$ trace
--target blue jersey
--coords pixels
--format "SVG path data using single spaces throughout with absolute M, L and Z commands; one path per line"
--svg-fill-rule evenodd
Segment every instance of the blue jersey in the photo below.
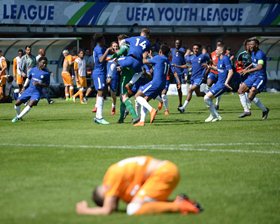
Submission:
M 197 55 L 193 54 L 186 57 L 186 61 L 187 65 L 189 62 L 192 66 L 192 77 L 195 78 L 197 77 L 202 78 L 204 75 L 206 70 L 202 65 L 202 64 L 207 63 L 210 59 L 208 54 L 201 54 Z
M 226 80 L 228 75 L 228 71 L 232 69 L 231 61 L 230 60 L 228 56 L 224 55 L 223 55 L 222 59 L 218 58 L 217 71 L 218 69 L 218 79 L 217 83 L 221 83 L 224 84 Z
M 148 62 L 154 65 L 154 68 L 153 77 L 152 81 L 156 83 L 164 83 L 165 86 L 165 84 L 167 75 L 170 65 L 170 64 L 167 57 L 163 55 L 158 55 L 152 58 L 153 59 L 148 59 Z
M 263 66 L 261 70 L 253 72 L 252 74 L 258 76 L 266 76 L 266 61 L 267 61 L 265 53 L 261 50 L 259 50 L 256 52 L 253 51 L 251 55 L 252 63 L 254 68 L 257 67 L 259 61 L 262 60 L 263 62 L 262 66 Z
M 106 61 L 105 61 L 101 63 L 99 60 L 100 57 L 105 53 L 106 49 L 105 47 L 101 47 L 101 46 L 97 44 L 94 49 L 93 52 L 94 66 L 94 70 L 95 72 L 104 73 L 105 75 L 106 71 Z
M 39 91 L 41 95 L 42 91 L 42 89 L 45 87 L 40 86 L 36 86 L 35 87 L 34 82 L 38 82 L 44 84 L 46 84 L 48 86 L 50 83 L 50 73 L 47 69 L 41 70 L 37 67 L 35 67 L 30 70 L 28 78 L 30 81 L 29 88 L 28 86 L 27 91 L 29 91 L 34 92 Z
M 135 36 L 137 37 L 133 37 L 125 39 L 125 40 L 129 45 L 129 50 L 127 55 L 129 56 L 133 56 L 134 57 L 142 62 L 143 57 L 142 56 L 142 55 L 144 52 L 149 50 L 151 45 L 150 46 L 150 42 L 146 37 L 142 36 Z

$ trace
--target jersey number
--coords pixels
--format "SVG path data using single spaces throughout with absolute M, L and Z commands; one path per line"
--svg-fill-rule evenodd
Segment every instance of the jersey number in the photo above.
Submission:
M 140 43 L 140 38 L 136 38 L 136 42 L 135 46 L 141 46 L 142 48 L 143 51 L 146 47 L 146 41 L 144 41 Z

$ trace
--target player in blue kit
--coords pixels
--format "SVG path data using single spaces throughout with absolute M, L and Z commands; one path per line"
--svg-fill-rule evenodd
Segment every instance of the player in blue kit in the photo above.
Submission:
M 179 107 L 183 106 L 182 105 L 182 95 L 181 84 L 183 83 L 184 77 L 184 68 L 181 68 L 180 66 L 185 64 L 185 59 L 184 57 L 186 49 L 182 47 L 182 43 L 181 40 L 177 39 L 176 41 L 175 39 L 175 48 L 171 48 L 171 64 L 175 64 L 179 66 L 175 67 L 171 67 L 172 72 L 175 78 L 175 80 L 177 87 L 179 102 L 178 109 L 180 112 Z
M 25 82 L 22 90 L 22 94 L 17 100 L 14 107 L 16 111 L 17 115 L 17 116 L 12 119 L 13 124 L 14 123 L 18 121 L 30 111 L 32 107 L 37 105 L 39 101 L 43 94 L 42 89 L 48 87 L 50 83 L 50 73 L 48 69 L 46 68 L 47 64 L 47 58 L 45 57 L 41 57 L 38 61 L 38 66 L 31 69 L 28 74 L 28 77 Z M 25 102 L 29 101 L 25 108 L 20 112 L 20 105 L 23 103 L 27 103 Z
M 120 75 L 118 71 L 116 69 L 111 75 L 113 76 L 109 76 L 109 74 L 107 74 L 107 84 L 109 85 L 110 89 L 110 93 L 112 98 L 112 102 L 111 115 L 115 115 L 116 107 L 115 109 L 116 103 L 116 95 L 119 83 L 119 77 Z M 111 46 L 114 52 L 116 53 L 119 51 L 119 47 L 118 43 L 114 41 L 114 42 L 111 43 Z M 113 62 L 112 60 L 109 60 L 107 64 L 107 71 L 111 70 L 110 69 L 110 67 Z M 110 55 L 109 58 L 111 57 Z
M 204 101 L 208 107 L 210 111 L 210 116 L 204 121 L 207 122 L 215 122 L 221 120 L 222 118 L 218 113 L 212 100 L 217 97 L 224 93 L 226 91 L 228 91 L 232 89 L 229 84 L 230 81 L 233 75 L 233 71 L 231 63 L 229 57 L 224 54 L 225 52 L 225 47 L 222 45 L 218 45 L 216 49 L 216 53 L 218 57 L 218 62 L 217 67 L 213 65 L 211 66 L 207 66 L 209 70 L 210 69 L 214 69 L 218 71 L 218 79 L 215 85 L 212 86 L 209 90 L 204 97 Z
M 124 57 L 119 58 L 119 59 L 115 65 L 110 67 L 110 70 L 109 75 L 115 68 L 116 70 L 117 65 L 121 68 L 127 67 L 134 70 L 135 74 L 133 76 L 131 80 L 126 87 L 129 93 L 132 85 L 141 77 L 142 73 L 142 68 L 143 64 L 142 59 L 143 59 L 142 54 L 150 49 L 151 45 L 149 40 L 148 40 L 150 33 L 149 29 L 145 28 L 144 27 L 141 31 L 140 36 L 136 36 L 128 38 L 127 38 L 123 41 L 129 45 L 129 49 L 127 55 Z
M 178 107 L 178 110 L 182 113 L 184 112 L 186 107 L 189 103 L 191 101 L 193 92 L 195 92 L 198 97 L 202 97 L 206 94 L 205 93 L 200 91 L 200 85 L 202 84 L 205 73 L 206 70 L 204 66 L 210 59 L 208 54 L 202 54 L 201 51 L 201 46 L 198 44 L 194 44 L 192 50 L 193 50 L 193 54 L 186 57 L 186 62 L 187 64 L 183 65 L 178 65 L 174 64 L 173 67 L 187 68 L 189 67 L 188 63 L 189 64 L 191 64 L 192 70 L 191 82 L 191 86 L 188 90 L 188 91 L 185 102 L 184 103 L 181 107 Z
M 151 59 L 147 59 L 147 54 L 146 52 L 143 56 L 143 63 L 146 64 L 150 64 L 154 65 L 154 68 L 152 81 L 141 87 L 140 86 L 140 90 L 136 93 L 135 97 L 137 102 L 141 105 L 141 114 L 140 121 L 136 124 L 133 126 L 144 126 L 145 118 L 147 110 L 150 112 L 150 122 L 151 124 L 154 120 L 157 112 L 148 102 L 149 100 L 154 99 L 159 95 L 160 95 L 166 84 L 166 77 L 168 73 L 170 65 L 168 58 L 169 50 L 169 48 L 165 45 L 161 45 L 159 52 L 159 55 L 155 56 Z
M 103 35 L 101 34 L 96 34 L 95 37 L 96 45 L 93 51 L 94 65 L 94 69 L 92 73 L 92 77 L 94 84 L 95 89 L 97 90 L 96 103 L 96 116 L 94 120 L 95 123 L 105 125 L 110 124 L 104 119 L 103 118 L 103 106 L 104 102 L 103 93 L 105 86 L 107 69 L 106 71 L 106 58 L 112 49 L 113 48 L 105 48 L 105 39 Z
M 248 46 L 252 61 L 251 68 L 245 69 L 239 73 L 243 75 L 249 74 L 248 78 L 239 86 L 238 92 L 240 96 L 240 100 L 242 105 L 244 109 L 244 113 L 242 113 L 238 118 L 243 118 L 252 114 L 248 106 L 245 93 L 249 91 L 248 96 L 249 101 L 253 101 L 256 105 L 258 107 L 262 110 L 262 119 L 264 120 L 268 118 L 269 109 L 262 104 L 259 98 L 254 97 L 259 93 L 262 92 L 265 88 L 267 80 L 266 67 L 266 56 L 263 51 L 259 49 L 259 41 L 254 38 L 248 40 Z

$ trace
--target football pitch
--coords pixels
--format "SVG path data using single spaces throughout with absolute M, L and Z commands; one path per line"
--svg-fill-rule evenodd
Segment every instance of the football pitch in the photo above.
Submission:
M 185 113 L 181 115 L 177 110 L 177 96 L 169 97 L 170 115 L 165 117 L 161 110 L 152 125 L 147 122 L 145 127 L 133 127 L 130 122 L 131 118 L 127 117 L 124 124 L 117 124 L 119 112 L 114 116 L 110 115 L 111 100 L 105 101 L 104 116 L 111 124 L 106 126 L 98 125 L 92 122 L 93 115 L 91 109 L 95 99 L 91 98 L 87 105 L 55 99 L 55 103 L 49 106 L 44 99 L 24 117 L 24 121 L 13 124 L 10 120 L 16 115 L 12 104 L 0 104 L 0 192 L 0 223 L 6 224 L 15 223 L 26 224 L 75 223 L 118 223 L 122 224 L 141 223 L 155 224 L 192 223 L 230 223 L 280 223 L 280 94 L 264 93 L 258 96 L 270 110 L 268 120 L 261 121 L 261 111 L 252 104 L 252 116 L 241 119 L 237 117 L 242 111 L 238 95 L 229 94 L 222 97 L 220 111 L 223 120 L 215 123 L 203 123 L 209 114 L 202 99 L 194 96 Z M 120 212 L 106 217 L 102 216 L 78 216 L 75 212 L 75 203 L 85 199 L 93 206 L 90 200 L 92 188 L 102 182 L 102 178 L 109 165 L 125 158 L 140 155 L 150 155 L 160 159 L 168 159 L 177 164 L 181 173 L 181 181 L 170 198 L 174 198 L 178 193 L 186 193 L 201 204 L 205 211 L 198 215 L 165 214 L 133 217 L 125 215 L 125 205 L 120 203 Z M 152 104 L 156 107 L 157 102 L 153 100 Z

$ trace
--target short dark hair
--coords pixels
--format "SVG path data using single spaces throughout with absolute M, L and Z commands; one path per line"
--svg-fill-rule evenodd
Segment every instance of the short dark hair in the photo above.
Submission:
M 23 53 L 23 51 L 24 50 L 20 49 L 17 51 Z
M 85 53 L 86 52 L 82 49 L 81 48 L 78 52 L 78 54 L 81 52 Z
M 47 57 L 43 56 L 39 58 L 38 62 L 42 62 L 40 61 L 44 60 L 47 62 L 48 62 Z
M 201 49 L 201 45 L 197 43 L 196 43 L 192 45 L 193 46 L 191 47 L 198 46 L 199 49 Z
M 163 55 L 168 56 L 170 50 L 168 46 L 164 44 L 163 43 L 160 47 L 161 52 L 162 50 Z
M 224 44 L 224 41 L 221 39 L 218 39 L 216 42 L 216 44 L 221 43 L 222 46 Z
M 25 51 L 28 47 L 29 48 L 31 49 L 31 45 L 26 45 L 25 47 Z
M 92 193 L 92 201 L 95 202 L 96 205 L 102 207 L 104 203 L 104 198 L 98 194 L 98 187 L 95 187 Z
M 254 41 L 258 46 L 260 43 L 258 39 L 254 37 L 255 38 L 252 38 L 248 39 L 248 42 Z
M 94 36 L 94 38 L 95 42 L 99 43 L 104 37 L 105 36 L 101 33 L 96 33 Z

